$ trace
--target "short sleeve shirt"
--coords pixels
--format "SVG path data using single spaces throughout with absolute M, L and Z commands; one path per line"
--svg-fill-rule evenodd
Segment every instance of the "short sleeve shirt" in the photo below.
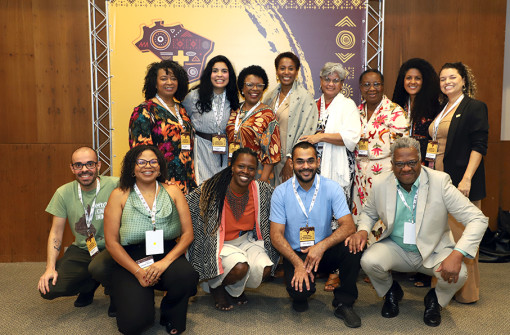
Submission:
M 68 219 L 69 225 L 75 238 L 73 244 L 82 249 L 86 250 L 87 227 L 84 209 L 79 199 L 78 192 L 78 182 L 75 180 L 58 188 L 47 207 L 46 212 L 58 217 Z M 119 177 L 102 176 L 100 179 L 100 190 L 97 196 L 93 218 L 91 223 L 90 230 L 94 235 L 99 249 L 103 250 L 105 247 L 103 224 L 104 210 L 111 192 L 118 186 Z M 88 211 L 96 194 L 95 187 L 93 190 L 82 192 L 83 202 Z
M 332 234 L 331 224 L 332 218 L 337 219 L 350 214 L 345 198 L 343 190 L 337 182 L 322 176 L 316 175 L 312 186 L 307 192 L 302 188 L 296 179 L 296 189 L 298 194 L 301 198 L 307 214 L 317 185 L 318 178 L 320 178 L 320 185 L 316 200 L 313 209 L 308 215 L 308 226 L 315 228 L 315 245 Z M 272 196 L 271 202 L 270 221 L 276 223 L 285 225 L 285 231 L 284 236 L 294 251 L 300 251 L 299 235 L 300 228 L 306 226 L 307 218 L 303 212 L 299 204 L 293 189 L 292 181 L 295 177 L 288 180 L 276 188 Z

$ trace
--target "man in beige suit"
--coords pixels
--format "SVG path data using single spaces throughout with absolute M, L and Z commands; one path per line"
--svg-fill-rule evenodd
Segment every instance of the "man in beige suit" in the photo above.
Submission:
M 415 139 L 404 137 L 395 141 L 391 148 L 393 173 L 383 175 L 374 181 L 372 193 L 364 206 L 358 221 L 357 233 L 346 239 L 351 252 L 356 253 L 364 249 L 368 234 L 376 222 L 381 219 L 387 228 L 376 242 L 365 251 L 361 259 L 361 266 L 370 279 L 378 295 L 386 297 L 381 313 L 383 317 L 392 318 L 399 314 L 398 303 L 403 298 L 403 291 L 397 282 L 392 279 L 391 270 L 402 272 L 419 272 L 436 277 L 438 281 L 436 287 L 430 290 L 425 297 L 424 323 L 430 326 L 438 326 L 441 321 L 440 309 L 447 305 L 457 290 L 462 287 L 467 278 L 466 267 L 462 260 L 464 256 L 475 257 L 480 242 L 488 224 L 488 219 L 452 183 L 448 174 L 422 167 L 420 163 L 420 145 Z M 461 239 L 455 244 L 451 236 L 447 219 L 449 213 L 466 227 Z

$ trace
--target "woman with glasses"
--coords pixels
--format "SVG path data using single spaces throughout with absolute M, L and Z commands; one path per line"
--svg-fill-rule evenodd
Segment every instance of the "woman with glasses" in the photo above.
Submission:
M 234 151 L 241 147 L 247 147 L 256 152 L 259 164 L 257 172 L 257 177 L 260 181 L 269 182 L 272 175 L 274 165 L 281 160 L 279 124 L 273 111 L 268 105 L 261 103 L 262 96 L 264 91 L 268 85 L 268 78 L 266 72 L 260 66 L 254 65 L 245 68 L 240 72 L 237 83 L 238 88 L 245 100 L 237 111 L 232 111 L 226 128 L 229 146 L 229 159 Z
M 195 294 L 199 276 L 183 255 L 193 239 L 193 231 L 189 209 L 183 194 L 177 186 L 164 184 L 167 177 L 166 163 L 162 153 L 154 146 L 141 145 L 131 149 L 123 159 L 119 187 L 112 192 L 104 213 L 104 224 L 106 247 L 118 265 L 113 271 L 114 294 L 117 311 L 117 324 L 120 332 L 126 334 L 138 334 L 153 324 L 155 315 L 154 304 L 154 289 L 162 290 L 167 292 L 161 303 L 161 313 L 160 324 L 164 326 L 169 334 L 179 334 L 185 330 L 188 299 Z
M 314 134 L 317 122 L 318 112 L 313 96 L 297 79 L 300 68 L 300 61 L 298 57 L 291 52 L 285 52 L 278 55 L 275 60 L 276 73 L 279 84 L 263 101 L 275 111 L 279 124 L 281 143 L 281 152 L 282 158 L 280 162 L 275 165 L 275 187 L 292 177 L 293 173 L 291 165 L 291 151 L 293 147 L 299 140 L 300 136 Z
M 486 195 L 483 156 L 487 153 L 488 139 L 488 112 L 486 104 L 474 98 L 476 91 L 476 84 L 474 76 L 468 66 L 460 62 L 444 64 L 439 74 L 440 86 L 444 105 L 442 111 L 431 124 L 429 128 L 429 134 L 437 145 L 437 153 L 432 164 L 435 169 L 449 174 L 454 185 L 479 208 L 481 208 L 481 201 Z M 464 258 L 468 273 L 468 279 L 461 290 L 456 293 L 455 300 L 462 303 L 472 303 L 479 300 L 479 293 L 480 281 L 477 255 L 475 259 Z M 460 239 L 465 227 L 449 215 L 449 223 L 455 242 Z
M 361 74 L 359 81 L 363 102 L 358 106 L 361 119 L 361 137 L 355 151 L 356 165 L 355 184 L 352 213 L 356 223 L 359 215 L 372 187 L 374 178 L 384 172 L 391 171 L 391 161 L 390 146 L 397 137 L 409 135 L 409 122 L 405 111 L 398 105 L 387 98 L 384 94 L 384 78 L 381 72 L 375 69 L 368 69 Z M 377 223 L 374 227 L 373 236 L 377 240 L 384 228 Z
M 200 184 L 227 166 L 226 127 L 231 111 L 239 109 L 239 101 L 236 83 L 236 74 L 230 62 L 225 56 L 220 55 L 212 58 L 207 64 L 200 78 L 200 84 L 189 93 L 184 100 L 183 104 L 190 118 L 195 131 L 194 165 L 197 184 Z
M 359 140 L 361 128 L 358 109 L 353 100 L 344 96 L 341 91 L 347 72 L 340 63 L 327 62 L 320 72 L 320 82 L 322 94 L 316 104 L 319 111 L 319 118 L 315 134 L 300 137 L 300 139 L 317 145 L 318 154 L 321 159 L 320 168 L 321 175 L 336 181 L 342 186 L 347 204 L 351 206 L 351 195 L 354 176 L 354 150 Z M 325 290 L 331 292 L 341 284 L 337 273 L 331 273 L 325 285 Z M 338 222 L 332 217 L 332 230 L 338 229 Z
M 192 131 L 192 126 L 185 109 L 177 102 L 183 100 L 188 90 L 188 78 L 186 72 L 178 63 L 168 60 L 149 64 L 145 80 L 143 90 L 146 100 L 134 109 L 129 122 L 129 143 L 131 148 L 137 145 L 143 144 L 156 146 L 163 154 L 167 163 L 167 173 L 171 181 L 175 183 L 186 194 L 196 187 L 192 155 L 193 146 Z

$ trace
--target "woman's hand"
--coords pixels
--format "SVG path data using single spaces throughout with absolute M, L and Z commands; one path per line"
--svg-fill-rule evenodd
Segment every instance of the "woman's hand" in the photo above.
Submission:
M 471 180 L 465 177 L 459 182 L 458 189 L 459 191 L 467 197 L 469 197 L 470 190 L 471 186 Z
M 151 285 L 148 280 L 147 277 L 146 270 L 142 268 L 139 268 L 134 274 L 134 275 L 138 280 L 141 286 L 143 287 L 147 287 Z
M 282 180 L 282 182 L 284 182 L 293 177 L 292 161 L 291 158 L 287 158 L 287 159 L 283 168 L 280 173 L 280 176 Z
M 311 143 L 311 144 L 315 144 L 322 141 L 322 137 L 323 133 L 315 133 L 317 134 L 301 136 L 299 139 L 299 141 L 305 141 Z
M 161 260 L 150 265 L 146 270 L 146 276 L 148 281 L 151 286 L 155 285 L 159 280 L 161 276 L 166 270 L 169 267 L 170 263 L 169 263 L 164 259 Z

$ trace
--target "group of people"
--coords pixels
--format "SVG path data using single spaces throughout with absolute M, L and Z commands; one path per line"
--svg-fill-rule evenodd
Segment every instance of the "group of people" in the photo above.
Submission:
M 123 160 L 120 178 L 99 176 L 101 164 L 94 150 L 84 146 L 73 153 L 70 166 L 76 180 L 59 188 L 46 209 L 54 218 L 48 241 L 47 267 L 37 287 L 45 299 L 79 294 L 74 306 L 88 306 L 101 282 L 110 298 L 109 316 L 115 316 L 120 333 L 136 335 L 154 323 L 154 289 L 166 291 L 161 304 L 161 323 L 171 335 L 185 331 L 188 298 L 196 294 L 198 284 L 213 296 L 215 307 L 225 312 L 248 302 L 245 287 L 255 288 L 274 274 L 281 259 L 285 284 L 295 311 L 302 312 L 308 309 L 308 299 L 315 291 L 316 273 L 330 273 L 325 289 L 333 292 L 334 315 L 350 327 L 361 327 L 361 320 L 352 307 L 358 296 L 356 281 L 361 266 L 380 297 L 385 297 L 381 316 L 395 317 L 404 292 L 392 278 L 391 271 L 418 272 L 432 277 L 432 287 L 425 297 L 424 323 L 432 327 L 441 324 L 440 310 L 455 296 L 456 301 L 468 303 L 478 301 L 479 281 L 476 250 L 488 223 L 480 208 L 480 200 L 485 197 L 485 177 L 482 157 L 487 151 L 488 120 L 486 104 L 474 99 L 476 84 L 469 68 L 461 63 L 446 63 L 438 76 L 431 65 L 423 59 L 411 59 L 402 65 L 391 102 L 384 94 L 384 76 L 372 68 L 360 74 L 359 85 L 363 100 L 359 106 L 340 92 L 347 72 L 340 63 L 326 63 L 320 72 L 321 96 L 317 101 L 297 80 L 300 68 L 299 57 L 287 51 L 274 60 L 279 85 L 263 99 L 269 80 L 263 68 L 252 64 L 236 75 L 230 61 L 222 55 L 210 59 L 197 86 L 189 92 L 187 74 L 178 63 L 167 60 L 149 65 L 143 90 L 146 100 L 134 109 L 129 122 L 129 151 Z M 76 240 L 58 261 L 66 219 L 69 223 Z

